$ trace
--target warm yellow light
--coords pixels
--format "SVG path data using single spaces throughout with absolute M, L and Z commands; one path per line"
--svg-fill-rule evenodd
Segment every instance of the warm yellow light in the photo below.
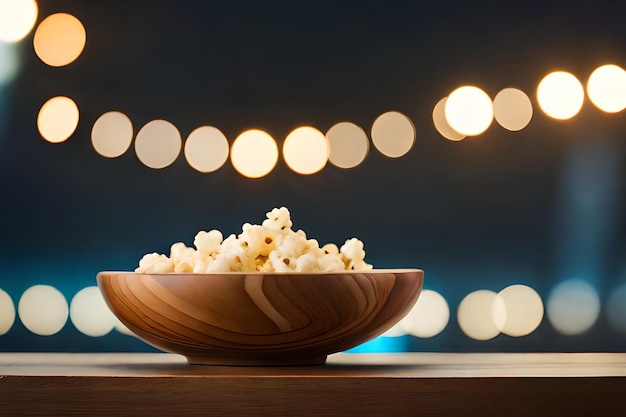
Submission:
M 54 287 L 46 285 L 36 285 L 27 289 L 22 295 L 18 304 L 18 313 L 20 320 L 25 327 L 33 333 L 42 336 L 49 336 L 58 333 L 65 325 L 67 321 L 69 310 L 67 302 L 62 293 Z
M 544 311 L 543 303 L 536 291 L 529 287 L 524 285 L 516 284 L 507 287 L 498 293 L 494 302 L 492 313 L 494 322 L 500 331 L 506 335 L 516 337 L 525 336 L 533 332 L 539 325 L 543 319 Z M 501 314 L 500 308 L 504 308 L 505 314 Z
M 371 135 L 372 141 L 376 149 L 382 154 L 391 158 L 397 158 L 403 156 L 410 151 L 415 142 L 416 136 L 415 126 L 407 116 L 399 112 L 393 111 L 381 114 L 374 122 L 371 129 Z
M 437 131 L 445 138 L 452 141 L 459 141 L 463 140 L 466 136 L 454 130 L 448 123 L 445 117 L 445 104 L 447 100 L 447 96 L 438 101 L 433 110 L 432 115 L 433 123 Z
M 232 142 L 230 156 L 233 167 L 242 175 L 251 178 L 259 178 L 267 175 L 273 170 L 278 160 L 278 147 L 273 137 L 264 131 L 256 129 L 252 129 L 243 132 Z
M 35 32 L 33 43 L 36 54 L 43 62 L 51 66 L 58 67 L 67 65 L 77 59 L 84 49 L 86 41 L 86 34 L 83 24 L 75 17 L 66 13 L 57 13 L 47 17 L 38 26 Z
M 4 335 L 10 330 L 13 325 L 15 321 L 16 315 L 15 307 L 13 301 L 9 295 L 4 291 L 0 288 L 0 336 Z
M 119 319 L 116 322 L 114 329 L 120 333 L 129 336 L 137 337 L 138 336 L 125 326 Z
M 446 120 L 452 129 L 463 135 L 471 136 L 475 136 L 480 134 L 487 130 L 493 121 L 493 104 L 491 99 L 488 94 L 478 87 L 472 86 L 461 86 L 453 91 L 448 97 L 445 103 L 444 111 Z
M 511 131 L 519 131 L 526 127 L 530 122 L 532 118 L 533 112 L 532 104 L 529 97 L 521 90 L 514 88 L 504 88 L 495 97 L 493 102 L 494 112 L 494 117 L 499 124 L 504 128 Z
M 340 168 L 347 169 L 354 168 L 363 162 L 369 152 L 369 140 L 365 131 L 359 126 L 350 122 L 340 122 L 331 127 L 326 134 L 330 147 L 329 161 L 334 165 Z
M 73 298 L 70 303 L 69 316 L 75 328 L 87 336 L 96 337 L 101 337 L 111 332 L 117 323 L 116 318 L 107 305 L 97 285 L 81 289 Z
M 100 116 L 95 122 L 91 132 L 92 144 L 96 152 L 105 157 L 110 158 L 115 158 L 120 156 L 128 150 L 131 144 L 133 135 L 133 126 L 131 120 L 123 113 L 115 111 L 111 111 Z
M 587 83 L 587 93 L 590 100 L 596 107 L 605 112 L 610 113 L 615 113 L 620 112 L 626 108 L 626 71 L 622 68 L 616 65 L 609 64 L 601 66 L 595 69 L 590 76 Z
M 285 138 L 282 149 L 284 161 L 290 169 L 299 174 L 308 175 L 318 172 L 323 169 L 327 162 L 330 150 L 328 140 L 319 130 L 309 126 L 304 126 L 295 129 Z
M 550 117 L 559 120 L 566 120 L 571 118 L 578 114 L 582 107 L 584 99 L 584 90 L 582 85 L 578 79 L 571 73 L 563 71 L 555 71 L 545 76 L 538 85 L 537 90 L 537 97 L 539 105 L 543 112 Z
M 198 171 L 203 173 L 207 173 L 215 171 L 223 166 L 228 159 L 229 149 L 228 141 L 224 134 L 217 128 L 210 126 L 203 126 L 194 130 L 188 137 L 185 143 L 184 151 L 185 157 L 189 165 Z
M 0 0 L 0 41 L 12 43 L 17 42 L 24 38 L 32 29 L 36 21 L 38 13 L 38 6 L 35 0 Z
M 169 122 L 164 120 L 153 120 L 142 127 L 138 133 L 135 142 L 135 151 L 138 158 L 144 165 L 154 169 L 161 169 L 170 165 L 176 160 L 180 153 L 182 146 L 182 138 L 177 128 Z
M 58 96 L 50 99 L 42 106 L 38 114 L 37 123 L 38 129 L 42 137 L 46 140 L 52 143 L 59 143 L 68 139 L 74 132 L 77 127 L 79 120 L 79 109 L 75 102 L 70 98 L 63 96 Z
M 464 333 L 469 337 L 476 340 L 488 340 L 497 336 L 500 332 L 494 322 L 493 317 L 494 302 L 496 298 L 496 293 L 488 290 L 477 290 L 467 295 L 460 303 L 457 312 L 457 317 L 459 325 Z
M 405 332 L 416 337 L 425 338 L 434 337 L 443 331 L 449 322 L 450 314 L 450 310 L 448 304 L 442 295 L 432 290 L 423 290 L 420 295 L 415 305 L 409 313 L 400 322 Z

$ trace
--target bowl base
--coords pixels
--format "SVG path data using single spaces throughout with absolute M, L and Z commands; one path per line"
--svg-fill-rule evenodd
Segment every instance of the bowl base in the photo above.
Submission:
M 185 355 L 189 364 L 194 365 L 225 366 L 271 367 L 288 366 L 299 366 L 322 365 L 326 363 L 327 355 L 313 356 L 305 356 L 267 357 L 256 357 L 238 356 L 218 357 L 210 355 L 205 356 L 201 355 Z

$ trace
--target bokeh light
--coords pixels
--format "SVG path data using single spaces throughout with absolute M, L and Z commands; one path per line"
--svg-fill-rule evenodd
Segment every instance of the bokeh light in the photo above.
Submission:
M 131 120 L 123 113 L 116 111 L 112 111 L 103 114 L 97 119 L 92 128 L 91 137 L 93 146 L 96 152 L 101 155 L 108 158 L 115 158 L 120 156 L 128 150 L 131 144 L 133 136 L 133 126 Z
M 457 314 L 458 323 L 464 333 L 469 337 L 476 340 L 488 340 L 497 336 L 500 332 L 493 319 L 493 306 L 496 299 L 496 293 L 489 290 L 478 290 L 468 294 L 461 302 L 458 307 Z
M 165 120 L 158 119 L 149 122 L 141 128 L 136 137 L 135 142 L 135 151 L 137 156 L 142 163 L 147 166 L 154 169 L 162 169 L 172 164 L 176 159 L 180 153 L 182 146 L 182 138 L 177 128 L 172 124 Z
M 423 290 L 420 295 L 415 305 L 407 315 L 406 317 L 401 320 L 401 325 L 406 333 L 419 338 L 430 338 L 435 336 L 442 332 L 448 324 L 450 316 L 450 309 L 444 297 L 437 292 L 432 290 Z
M 112 331 L 118 321 L 115 316 L 109 309 L 98 287 L 94 286 L 90 286 L 82 289 L 73 297 L 70 306 L 69 315 L 74 326 L 82 333 L 88 336 L 95 337 L 103 336 Z
M 0 289 L 0 336 L 4 335 L 10 330 L 13 325 L 15 321 L 16 315 L 15 307 L 13 301 L 7 292 Z
M 533 114 L 533 108 L 530 98 L 521 90 L 514 88 L 504 88 L 493 99 L 494 116 L 495 120 L 504 128 L 511 131 L 519 131 L 526 127 L 531 121 Z
M 75 17 L 66 13 L 57 13 L 49 16 L 40 23 L 35 31 L 33 42 L 35 52 L 40 59 L 48 65 L 55 67 L 59 67 L 67 65 L 75 61 L 81 55 L 86 43 L 86 34 L 85 29 L 81 22 Z
M 184 153 L 186 160 L 190 166 L 200 172 L 205 173 L 214 172 L 223 166 L 228 159 L 229 151 L 229 144 L 227 138 L 218 128 L 210 126 L 203 126 L 192 131 L 185 142 Z
M 330 147 L 329 161 L 334 165 L 340 168 L 347 169 L 353 168 L 361 164 L 368 155 L 370 146 L 369 140 L 364 129 L 351 122 L 339 122 L 331 127 L 326 134 Z
M 584 100 L 584 90 L 582 85 L 578 79 L 573 74 L 563 71 L 555 71 L 546 75 L 539 83 L 537 89 L 537 99 L 540 107 L 545 114 L 557 120 L 566 120 L 571 118 L 578 114 L 582 107 Z
M 487 130 L 493 121 L 493 104 L 491 99 L 487 93 L 478 87 L 466 85 L 458 88 L 451 92 L 447 98 L 444 108 L 445 117 L 450 127 L 458 133 L 469 136 L 475 136 L 480 134 Z
M 448 123 L 445 116 L 445 104 L 447 100 L 447 96 L 438 101 L 433 110 L 432 115 L 433 123 L 437 131 L 445 138 L 452 141 L 459 141 L 463 140 L 466 136 L 454 130 Z
M 68 139 L 74 132 L 78 126 L 79 118 L 79 109 L 75 102 L 70 98 L 63 96 L 57 96 L 48 100 L 41 108 L 38 115 L 37 122 L 38 129 L 42 137 L 46 140 L 52 143 L 59 143 Z
M 610 113 L 615 113 L 620 112 L 626 108 L 626 71 L 617 65 L 609 64 L 598 67 L 594 70 L 590 76 L 587 83 L 587 93 L 590 100 L 596 107 L 605 112 Z
M 308 126 L 303 126 L 295 129 L 287 135 L 284 141 L 282 151 L 285 162 L 290 169 L 299 174 L 304 175 L 309 175 L 318 172 L 324 168 L 328 160 L 330 149 L 328 140 L 322 132 L 315 128 Z
M 19 66 L 18 50 L 16 45 L 11 43 L 7 43 L 0 41 L 0 87 L 9 83 L 14 79 L 18 72 Z
M 607 301 L 606 311 L 609 324 L 616 330 L 626 333 L 626 283 L 623 283 L 616 287 L 611 293 Z
M 582 280 L 576 279 L 572 279 L 561 282 L 553 289 L 548 298 L 547 307 L 547 316 L 553 327 L 560 333 L 566 335 L 576 335 L 584 332 L 590 329 L 595 323 L 599 315 L 600 309 L 600 302 L 599 297 L 595 289 L 588 283 Z
M 115 330 L 120 333 L 129 336 L 138 337 L 131 330 L 118 319 L 116 317 L 116 323 L 114 327 Z
M 279 154 L 277 144 L 273 137 L 264 131 L 256 129 L 251 129 L 241 133 L 233 142 L 231 146 L 230 156 L 233 167 L 242 175 L 249 178 L 259 178 L 267 175 L 273 170 L 277 163 Z
M 385 332 L 382 336 L 392 338 L 405 336 L 408 334 L 407 333 L 401 321 L 400 321 L 393 326 Z
M 18 304 L 18 314 L 21 321 L 28 330 L 38 335 L 45 336 L 49 336 L 58 333 L 65 325 L 67 321 L 69 310 L 67 302 L 62 293 L 52 286 L 44 285 L 35 285 L 26 290 L 22 295 Z
M 492 319 L 500 331 L 504 334 L 515 337 L 525 336 L 533 332 L 539 325 L 543 319 L 544 311 L 543 303 L 541 298 L 535 290 L 526 285 L 516 284 L 507 287 L 498 293 L 493 305 L 494 313 Z M 505 312 L 503 315 L 500 310 L 503 306 Z
M 38 13 L 38 6 L 36 1 L 32 0 L 0 0 L 0 42 L 9 42 L 7 43 L 17 42 L 21 40 L 30 33 L 37 19 Z
M 374 122 L 371 129 L 371 139 L 376 149 L 382 154 L 391 158 L 396 158 L 406 155 L 412 148 L 416 139 L 416 131 L 413 122 L 405 115 L 399 112 L 393 111 L 381 114 Z

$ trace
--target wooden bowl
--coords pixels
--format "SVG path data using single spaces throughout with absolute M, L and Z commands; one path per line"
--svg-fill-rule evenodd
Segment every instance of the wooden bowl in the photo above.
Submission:
M 244 273 L 184 274 L 139 274 L 132 272 L 100 272 L 97 276 L 98 285 L 111 310 L 128 328 L 146 342 L 162 350 L 184 355 L 190 364 L 237 365 L 262 366 L 320 364 L 325 363 L 327 355 L 351 348 L 381 335 L 407 314 L 417 300 L 423 286 L 423 271 L 416 269 L 395 270 L 344 271 L 332 273 Z

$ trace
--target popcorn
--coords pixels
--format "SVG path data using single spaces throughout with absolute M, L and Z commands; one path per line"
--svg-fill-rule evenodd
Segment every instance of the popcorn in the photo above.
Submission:
M 339 249 L 336 244 L 331 243 L 327 243 L 329 244 L 325 244 L 322 248 L 326 254 L 337 255 L 339 254 Z
M 304 253 L 307 248 L 307 244 L 306 240 L 299 235 L 294 233 L 295 234 L 288 234 L 283 237 L 281 241 L 280 252 L 286 256 L 291 257 L 296 257 L 300 254 Z
M 263 226 L 246 223 L 242 228 L 242 232 L 239 236 L 239 239 L 245 242 L 245 249 L 249 255 L 251 257 L 256 259 L 259 256 L 267 257 L 276 246 L 276 233 L 273 229 L 268 229 Z
M 318 264 L 322 272 L 329 272 L 346 269 L 345 264 L 341 258 L 335 254 L 325 254 L 317 260 Z M 362 268 L 355 268 L 355 270 L 367 270 L 373 268 L 365 266 Z
M 292 227 L 292 223 L 290 219 L 290 213 L 287 208 L 283 207 L 279 208 L 275 208 L 271 211 L 266 214 L 267 219 L 263 221 L 262 226 L 268 229 L 275 230 L 281 230 L 288 229 Z
M 199 231 L 196 235 L 194 239 L 194 246 L 196 247 L 197 251 L 204 255 L 210 255 L 219 252 L 221 244 L 223 240 L 223 236 L 221 232 L 217 230 L 212 230 L 208 232 L 204 231 Z
M 154 252 L 155 253 L 145 254 L 139 262 L 139 266 L 136 270 L 136 272 L 157 273 L 162 273 L 173 272 L 174 268 L 174 262 L 165 255 Z
M 135 273 L 199 273 L 222 272 L 329 272 L 345 270 L 371 270 L 373 266 L 365 262 L 365 254 L 363 242 L 356 238 L 347 239 L 341 248 L 332 243 L 321 246 L 317 240 L 308 238 L 305 232 L 301 230 L 293 231 L 289 210 L 283 206 L 266 213 L 266 218 L 261 225 L 243 224 L 242 231 L 239 235 L 230 234 L 225 240 L 219 230 L 199 231 L 194 238 L 194 247 L 187 247 L 183 242 L 176 242 L 170 247 L 170 257 L 163 254 L 151 253 L 144 255 L 139 262 L 139 266 L 135 269 Z
M 309 253 L 306 253 L 297 258 L 296 263 L 295 272 L 315 272 L 319 270 L 317 260 L 313 254 Z
M 355 238 L 351 238 L 353 239 L 348 239 L 340 249 L 340 254 L 343 255 L 345 260 L 347 269 L 366 269 L 368 268 L 364 268 L 364 261 L 365 254 L 363 242 Z M 358 265 L 357 268 L 354 267 Z

